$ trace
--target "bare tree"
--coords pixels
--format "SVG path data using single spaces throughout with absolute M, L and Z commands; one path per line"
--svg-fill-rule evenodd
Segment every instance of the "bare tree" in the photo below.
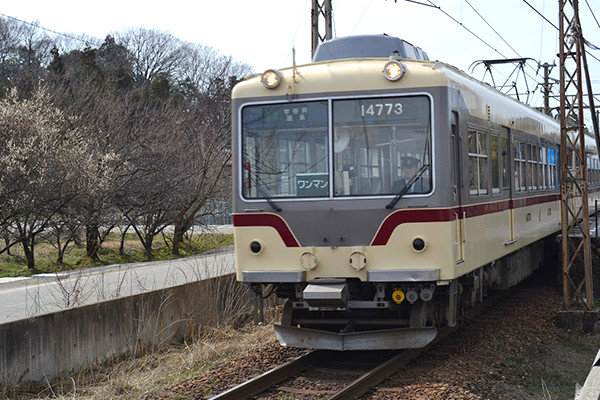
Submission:
M 67 205 L 57 213 L 55 217 L 50 219 L 48 223 L 48 228 L 43 236 L 47 241 L 53 245 L 57 252 L 56 261 L 56 265 L 60 266 L 64 264 L 64 257 L 67 247 L 75 238 L 75 236 L 79 234 L 79 229 L 81 226 L 78 216 L 73 208 Z
M 180 106 L 175 100 L 168 100 L 162 103 L 140 103 L 137 109 L 130 111 L 136 115 L 132 128 L 127 132 L 130 142 L 140 143 L 128 153 L 132 175 L 116 200 L 128 222 L 132 226 L 145 249 L 147 259 L 152 259 L 153 239 L 162 232 L 165 227 L 173 223 L 177 207 L 174 197 L 188 173 L 178 168 L 180 158 L 190 153 L 181 139 L 181 121 L 176 118 L 180 113 Z
M 74 118 L 74 123 L 81 131 L 88 149 L 88 160 L 85 177 L 80 183 L 81 192 L 73 206 L 77 211 L 86 231 L 86 256 L 92 259 L 98 259 L 98 253 L 103 240 L 120 218 L 116 213 L 115 194 L 123 184 L 122 179 L 127 173 L 129 165 L 121 156 L 127 153 L 129 144 L 123 131 L 127 130 L 130 123 L 127 105 L 129 90 L 132 86 L 129 55 L 123 47 L 118 45 L 108 36 L 104 44 L 98 49 L 86 48 L 82 51 L 75 50 L 62 56 L 56 48 L 53 52 L 54 57 L 49 67 L 51 74 L 48 84 L 52 89 L 55 102 L 69 115 Z
M 22 243 L 33 265 L 33 250 L 36 238 L 51 225 L 55 243 L 59 251 L 58 262 L 76 224 L 85 226 L 87 256 L 95 259 L 105 237 L 117 223 L 131 224 L 151 259 L 153 239 L 169 224 L 175 224 L 174 254 L 178 253 L 181 240 L 209 199 L 229 191 L 230 134 L 229 93 L 236 78 L 250 72 L 250 67 L 220 54 L 212 48 L 183 42 L 166 32 L 139 28 L 108 36 L 99 47 L 84 46 L 78 38 L 51 38 L 35 27 L 0 18 L 0 98 L 8 94 L 15 85 L 19 89 L 1 104 L 0 139 L 7 143 L 0 153 L 0 231 L 5 241 L 3 253 L 16 243 Z
M 228 170 L 231 158 L 230 145 L 230 116 L 229 97 L 231 86 L 218 79 L 213 81 L 213 88 L 198 99 L 192 112 L 188 113 L 188 120 L 183 124 L 187 129 L 182 132 L 182 141 L 188 149 L 178 166 L 187 177 L 174 193 L 174 200 L 177 204 L 177 212 L 174 224 L 173 253 L 177 255 L 184 235 L 193 225 L 199 212 L 210 198 L 224 186 L 229 190 L 231 184 L 224 172 Z
M 210 47 L 192 43 L 183 43 L 181 47 L 182 60 L 178 65 L 175 76 L 180 85 L 186 88 L 191 96 L 198 96 L 209 92 L 214 85 L 214 79 L 220 79 L 225 81 L 231 77 L 242 77 L 251 73 L 253 69 L 247 64 L 234 61 L 231 56 L 223 56 L 216 50 Z
M 131 53 L 133 62 L 133 71 L 135 79 L 139 82 L 144 81 L 150 81 L 159 76 L 170 77 L 182 60 L 181 41 L 168 32 L 154 29 L 138 28 L 133 28 L 115 34 L 116 42 L 123 46 Z

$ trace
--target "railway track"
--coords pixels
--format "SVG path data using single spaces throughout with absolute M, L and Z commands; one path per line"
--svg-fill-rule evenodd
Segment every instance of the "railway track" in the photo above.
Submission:
M 248 381 L 211 398 L 211 400 L 240 399 L 254 398 L 259 399 L 277 398 L 282 392 L 297 396 L 316 396 L 327 400 L 357 398 L 398 369 L 418 356 L 424 349 L 391 352 L 340 352 L 321 350 L 315 350 L 288 362 Z
M 320 398 L 329 400 L 350 399 L 358 398 L 392 374 L 450 335 L 455 329 L 446 327 L 439 330 L 436 339 L 424 348 L 394 351 L 364 351 L 342 352 L 322 350 L 314 350 L 260 375 L 211 398 L 211 400 L 255 399 L 259 400 L 276 399 L 286 394 L 298 399 L 305 398 Z M 498 292 L 463 316 L 467 319 L 473 319 L 505 297 L 505 292 Z

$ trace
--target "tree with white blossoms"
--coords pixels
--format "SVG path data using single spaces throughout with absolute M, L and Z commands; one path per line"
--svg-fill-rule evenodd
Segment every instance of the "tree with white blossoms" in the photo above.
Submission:
M 78 183 L 86 169 L 86 144 L 81 139 L 80 133 L 58 108 L 54 107 L 49 96 L 44 90 L 38 89 L 28 98 L 19 98 L 15 89 L 0 101 L 0 170 L 0 224 L 12 231 L 14 239 L 0 250 L 0 254 L 15 244 L 21 244 L 30 269 L 35 268 L 34 249 L 38 235 L 48 228 L 49 223 L 63 208 L 78 196 Z
M 213 200 L 230 198 L 230 90 L 239 78 L 251 72 L 251 67 L 220 54 L 212 48 L 179 40 L 167 32 L 138 28 L 107 36 L 101 45 L 67 44 L 64 38 L 52 37 L 30 24 L 25 25 L 0 17 L 0 163 L 0 255 L 16 244 L 23 244 L 29 267 L 34 268 L 33 248 L 42 233 L 58 249 L 57 264 L 61 263 L 63 254 L 69 242 L 85 231 L 86 257 L 97 261 L 103 241 L 115 226 L 122 228 L 122 235 L 132 226 L 144 248 L 147 258 L 152 258 L 153 239 L 169 225 L 174 225 L 172 252 L 177 255 L 185 235 L 194 225 L 199 215 L 207 213 Z

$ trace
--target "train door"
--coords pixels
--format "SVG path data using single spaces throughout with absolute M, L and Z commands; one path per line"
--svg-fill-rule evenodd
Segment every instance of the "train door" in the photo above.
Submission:
M 459 121 L 457 112 L 452 112 L 451 116 L 450 133 L 450 161 L 452 177 L 451 194 L 451 206 L 456 210 L 454 214 L 456 225 L 454 241 L 456 259 L 456 263 L 460 263 L 464 262 L 465 232 L 465 215 L 461 208 L 462 200 L 462 192 L 463 186 L 461 176 L 462 167 L 461 160 L 462 139 L 459 130 Z
M 501 127 L 500 132 L 501 162 L 501 170 L 502 198 L 506 200 L 510 199 L 512 200 L 514 196 L 514 179 L 515 173 L 513 170 L 514 166 L 512 160 L 515 151 L 512 144 L 513 142 L 510 130 L 505 127 Z M 507 233 L 506 231 L 504 244 L 509 245 L 516 242 L 515 233 L 515 219 L 513 206 L 510 206 L 508 216 L 509 220 L 508 223 L 509 229 Z
M 491 131 L 491 143 L 492 183 L 492 194 L 496 199 L 496 201 L 501 201 L 508 204 L 511 197 L 511 182 L 509 170 L 509 129 L 505 127 L 500 127 L 500 131 Z M 507 217 L 510 221 L 505 221 L 500 225 L 502 230 L 501 234 L 505 244 L 509 244 L 514 238 L 514 227 L 513 229 L 514 217 L 512 214 L 512 209 L 508 209 Z

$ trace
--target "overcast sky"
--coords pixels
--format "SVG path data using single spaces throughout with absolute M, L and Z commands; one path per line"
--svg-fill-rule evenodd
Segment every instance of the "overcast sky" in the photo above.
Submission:
M 312 0 L 172 0 L 168 1 L 110 0 L 95 2 L 76 0 L 0 0 L 0 13 L 30 22 L 37 21 L 44 27 L 57 31 L 74 34 L 84 33 L 102 39 L 109 33 L 132 27 L 144 27 L 168 31 L 180 39 L 213 47 L 224 55 L 231 55 L 238 61 L 248 63 L 259 73 L 268 68 L 279 68 L 292 65 L 292 48 L 296 49 L 296 61 L 299 65 L 310 61 L 311 39 L 310 24 Z M 435 4 L 438 8 L 400 0 L 333 0 L 334 37 L 363 34 L 386 34 L 402 38 L 422 48 L 432 60 L 440 60 L 454 65 L 480 79 L 484 73 L 483 67 L 478 67 L 471 71 L 470 66 L 475 60 L 526 57 L 536 60 L 527 71 L 534 78 L 538 62 L 558 63 L 558 31 L 527 4 L 532 6 L 558 27 L 558 0 L 430 0 L 417 0 L 422 3 Z M 595 6 L 596 18 L 600 18 L 599 0 L 580 0 L 580 12 L 584 37 L 592 43 L 600 47 L 600 27 L 587 5 Z M 595 93 L 600 93 L 600 62 L 589 56 Z M 508 71 L 497 71 L 496 81 L 509 74 Z M 595 57 L 600 58 L 600 50 L 590 50 Z M 558 66 L 552 75 L 558 79 Z M 541 96 L 536 93 L 537 102 L 540 106 Z

